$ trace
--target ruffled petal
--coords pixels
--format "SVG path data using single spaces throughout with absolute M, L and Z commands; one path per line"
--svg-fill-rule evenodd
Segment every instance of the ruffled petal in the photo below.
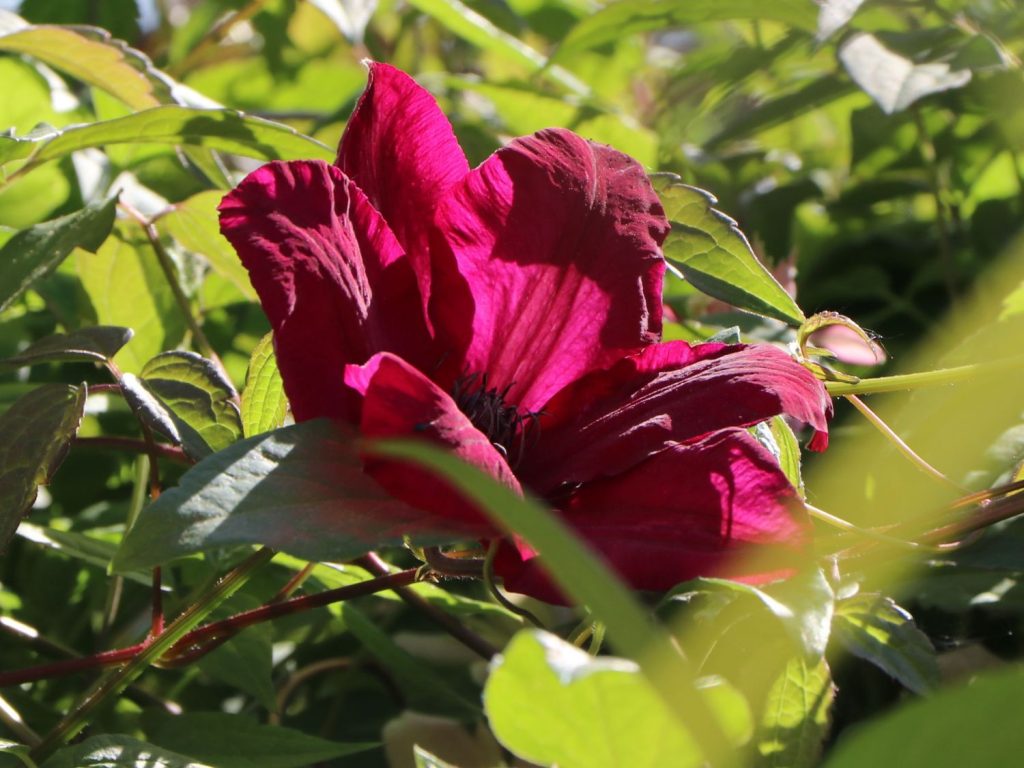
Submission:
M 562 516 L 628 584 L 637 589 L 664 590 L 691 578 L 717 576 L 758 582 L 783 577 L 797 569 L 809 554 L 810 524 L 795 491 L 770 454 L 743 429 L 721 430 L 697 443 L 671 445 L 622 475 L 583 485 L 570 500 Z M 554 602 L 565 602 L 543 571 L 541 560 L 527 546 L 505 545 L 494 564 L 507 589 Z
M 500 390 L 509 387 L 507 400 L 524 411 L 536 411 L 559 389 L 590 370 L 600 368 L 658 338 L 661 330 L 661 285 L 665 264 L 659 247 L 669 229 L 661 205 L 640 164 L 607 146 L 591 143 L 566 130 L 552 129 L 516 140 L 493 155 L 457 185 L 439 207 L 436 220 L 439 244 L 434 250 L 434 259 L 453 258 L 462 285 L 439 285 L 430 309 L 439 338 L 450 347 L 451 364 L 467 373 L 487 373 L 490 383 Z M 455 299 L 465 290 L 472 297 L 468 303 Z
M 323 416 L 351 421 L 355 416 L 353 395 L 343 385 L 344 366 L 363 362 L 378 351 L 390 350 L 428 365 L 430 340 L 414 273 L 390 229 L 359 189 L 338 169 L 320 161 L 270 163 L 248 175 L 220 204 L 221 228 L 246 267 L 274 331 L 276 358 L 297 421 Z
M 391 354 L 383 353 L 373 357 L 364 366 L 350 366 L 346 374 L 347 385 L 362 395 L 361 434 L 367 438 L 404 437 L 424 439 L 448 449 L 461 459 L 479 468 L 520 493 L 521 488 L 507 462 L 485 435 L 478 430 L 458 408 L 450 396 L 407 362 Z M 416 507 L 433 511 L 446 518 L 477 522 L 484 525 L 484 518 L 446 483 L 419 469 L 390 460 L 368 459 L 365 470 L 394 496 Z
M 641 353 L 622 359 L 605 371 L 591 373 L 563 390 L 545 405 L 540 421 L 539 438 L 518 468 L 521 479 L 536 492 L 547 493 L 562 484 L 573 484 L 624 471 L 673 442 L 687 442 L 724 428 L 748 426 L 782 413 L 812 425 L 821 436 L 827 434 L 827 416 L 831 414 L 831 402 L 822 384 L 803 366 L 772 345 L 727 345 L 714 343 L 691 345 L 681 341 L 648 346 Z
M 430 274 L 429 233 L 435 209 L 442 196 L 469 171 L 468 163 L 449 122 L 430 93 L 417 84 L 409 75 L 387 64 L 370 62 L 368 84 L 347 125 L 339 147 L 336 164 L 357 183 L 384 218 L 409 256 L 419 281 L 424 301 L 429 295 Z

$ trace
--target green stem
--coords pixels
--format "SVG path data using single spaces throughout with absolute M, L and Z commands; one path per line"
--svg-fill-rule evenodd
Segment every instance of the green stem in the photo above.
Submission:
M 1016 356 L 993 361 L 909 374 L 863 379 L 855 383 L 837 382 L 825 382 L 826 390 L 833 396 L 872 394 L 910 390 L 925 387 L 955 383 L 987 375 L 995 375 L 1017 369 L 1024 369 L 1024 356 Z
M 218 581 L 211 589 L 170 624 L 162 634 L 152 640 L 142 651 L 123 666 L 102 678 L 54 727 L 31 753 L 33 758 L 41 762 L 83 729 L 100 707 L 117 696 L 133 681 L 246 582 L 255 571 L 270 561 L 274 554 L 272 550 L 263 547 Z

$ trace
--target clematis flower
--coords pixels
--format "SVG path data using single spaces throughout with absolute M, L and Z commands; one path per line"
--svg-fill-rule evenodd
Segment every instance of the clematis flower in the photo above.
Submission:
M 782 413 L 812 425 L 823 443 L 830 399 L 809 372 L 775 347 L 661 342 L 663 258 L 660 248 L 670 225 L 641 165 L 620 152 L 557 128 L 516 139 L 471 170 L 449 123 L 429 93 L 391 65 L 372 63 L 368 85 L 347 126 L 335 162 L 273 162 L 253 172 L 226 196 L 220 208 L 222 230 L 243 261 L 273 328 L 278 363 L 296 421 L 326 417 L 353 424 L 367 437 L 411 436 L 437 443 L 511 487 L 546 501 L 635 588 L 657 590 L 700 575 L 743 576 L 744 552 L 775 553 L 780 568 L 808 544 L 809 524 L 796 492 L 771 455 L 745 428 Z M 453 522 L 474 525 L 496 539 L 481 514 L 429 475 L 400 464 L 368 462 L 363 469 L 397 498 Z M 508 589 L 557 601 L 535 552 L 514 537 L 502 539 L 495 569 Z

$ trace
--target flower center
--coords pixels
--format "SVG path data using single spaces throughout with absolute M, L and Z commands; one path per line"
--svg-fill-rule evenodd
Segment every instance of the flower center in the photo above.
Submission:
M 536 422 L 538 414 L 530 413 L 524 415 L 513 405 L 508 404 L 505 399 L 511 385 L 500 390 L 496 387 L 488 387 L 487 374 L 472 373 L 461 377 L 455 382 L 452 395 L 457 405 L 475 427 L 482 432 L 513 466 L 521 460 L 527 433 Z

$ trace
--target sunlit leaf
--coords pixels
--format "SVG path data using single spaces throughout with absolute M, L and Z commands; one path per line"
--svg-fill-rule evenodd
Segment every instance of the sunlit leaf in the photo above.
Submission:
M 1024 705 L 1024 667 L 1016 665 L 974 678 L 969 685 L 938 691 L 926 698 L 909 702 L 844 734 L 824 764 L 824 768 L 862 768 L 869 765 L 890 765 L 902 768 L 962 768 L 966 766 L 1009 766 L 1017 764 L 1024 749 L 1024 729 L 1020 728 L 1019 715 Z
M 143 765 L 152 768 L 212 768 L 212 766 L 177 753 L 124 735 L 100 735 L 89 738 L 79 744 L 59 750 L 39 768 L 138 768 Z
M 858 11 L 864 0 L 823 0 L 820 4 L 817 27 L 816 39 L 821 42 L 829 38 L 848 23 Z
M 426 544 L 439 544 L 463 537 L 470 531 L 438 521 L 437 517 L 396 502 L 363 472 L 354 433 L 335 423 L 316 419 L 243 440 L 199 462 L 182 477 L 179 485 L 164 492 L 157 501 L 144 509 L 138 521 L 126 537 L 114 565 L 119 569 L 146 567 L 200 551 L 239 544 L 263 544 L 312 561 L 345 561 L 380 546 L 402 544 L 407 534 Z
M 818 763 L 830 721 L 830 712 L 835 696 L 835 690 L 828 665 L 823 658 L 812 664 L 801 658 L 794 658 L 788 662 L 783 672 L 773 684 L 768 694 L 757 735 L 758 755 L 753 764 L 757 768 L 814 768 Z
M 229 110 L 196 109 L 166 104 L 123 117 L 64 129 L 46 129 L 20 137 L 0 136 L 0 164 L 31 156 L 31 164 L 37 164 L 60 157 L 79 149 L 116 144 L 160 144 L 200 146 L 267 160 L 312 158 L 333 160 L 335 153 L 323 144 L 279 123 Z
M 282 426 L 286 415 L 288 402 L 284 392 L 282 379 L 278 370 L 274 353 L 272 333 L 267 333 L 254 349 L 251 357 L 241 398 L 241 415 L 244 432 L 247 437 L 260 434 Z
M 133 334 L 130 328 L 115 326 L 92 326 L 65 334 L 53 334 L 34 343 L 16 355 L 0 361 L 0 365 L 18 367 L 50 362 L 85 361 L 103 363 L 111 359 L 123 346 L 129 342 Z
M 548 632 L 525 630 L 517 634 L 494 664 L 484 690 L 485 711 L 495 736 L 510 751 L 529 762 L 566 768 L 619 768 L 627 755 L 630 768 L 657 768 L 668 765 L 681 767 L 705 765 L 704 757 L 691 735 L 674 720 L 633 662 L 617 658 L 595 658 Z M 738 746 L 749 739 L 752 727 L 748 705 L 742 695 L 719 678 L 700 682 L 699 695 L 719 720 L 730 741 Z
M 657 174 L 652 177 L 673 228 L 663 246 L 666 258 L 676 265 L 693 285 L 706 294 L 752 312 L 781 320 L 792 325 L 800 325 L 805 317 L 795 302 L 755 256 L 747 240 L 734 221 L 714 208 L 717 199 L 705 191 L 683 184 L 671 174 Z
M 159 226 L 187 249 L 205 258 L 216 271 L 231 282 L 246 298 L 256 301 L 256 295 L 246 271 L 234 250 L 220 232 L 217 208 L 224 194 L 216 191 L 209 191 L 200 193 L 174 205 L 169 212 L 159 218 Z
M 0 311 L 4 310 L 35 281 L 55 268 L 77 247 L 90 251 L 96 251 L 108 236 L 113 225 L 115 215 L 116 197 L 99 203 L 91 204 L 79 211 L 23 230 L 12 236 L 0 249 Z
M 84 388 L 60 384 L 45 384 L 22 397 L 0 416 L 0 497 L 0 551 L 5 550 L 23 517 L 31 507 L 36 498 L 39 486 L 47 483 L 60 465 L 67 451 L 70 441 L 76 435 L 84 410 L 86 393 Z
M 198 459 L 229 446 L 242 436 L 242 424 L 237 402 L 238 395 L 233 386 L 213 363 L 198 354 L 186 351 L 173 351 L 160 354 L 146 363 L 139 374 L 144 384 L 169 411 L 181 437 L 183 448 L 190 457 Z
M 341 743 L 309 735 L 297 730 L 280 726 L 261 725 L 246 716 L 216 713 L 189 713 L 175 716 L 154 716 L 146 730 L 150 739 L 162 747 L 189 754 L 220 768 L 306 768 L 311 765 L 375 748 L 378 743 Z
M 837 603 L 833 630 L 836 638 L 851 653 L 878 666 L 912 691 L 922 694 L 933 690 L 939 682 L 939 670 L 934 649 L 929 639 L 914 623 L 912 616 L 888 598 L 878 594 L 862 594 Z
M 75 531 L 65 531 L 36 525 L 26 520 L 17 528 L 17 536 L 40 546 L 59 552 L 65 557 L 77 560 L 106 572 L 117 551 L 117 544 Z M 125 574 L 125 578 L 147 587 L 151 585 L 152 578 L 150 572 L 132 571 Z
M 933 62 L 918 64 L 889 50 L 875 36 L 865 33 L 860 33 L 845 41 L 839 51 L 839 58 L 852 78 L 876 103 L 887 114 L 899 112 L 925 96 L 964 86 L 971 80 L 972 72 L 968 69 L 953 70 L 949 64 L 944 62 Z

